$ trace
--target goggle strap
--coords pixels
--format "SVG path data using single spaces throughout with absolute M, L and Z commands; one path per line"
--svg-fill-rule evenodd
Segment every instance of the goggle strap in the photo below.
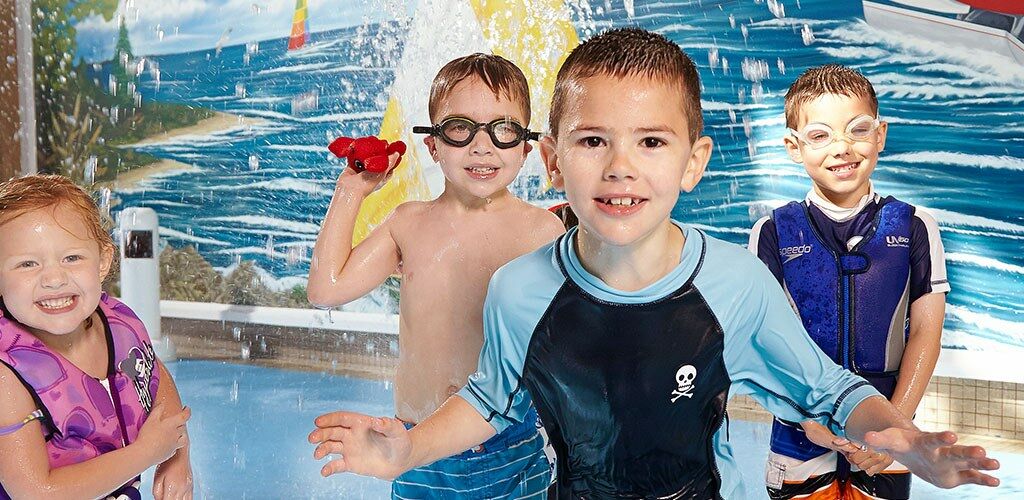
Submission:
M 442 136 L 440 124 L 429 126 L 414 126 L 411 131 L 416 134 L 426 134 L 434 136 Z M 541 136 L 540 132 L 534 132 L 524 128 L 524 140 L 531 141 L 539 141 Z

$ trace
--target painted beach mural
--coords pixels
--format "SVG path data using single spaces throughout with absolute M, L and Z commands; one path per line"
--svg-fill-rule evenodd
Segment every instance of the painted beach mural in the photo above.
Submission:
M 312 0 L 33 0 L 34 21 L 40 163 L 45 170 L 63 172 L 92 187 L 113 216 L 125 207 L 146 206 L 158 211 L 162 226 L 165 298 L 306 308 L 304 286 L 314 240 L 342 163 L 325 148 L 333 137 L 379 134 L 422 146 L 411 126 L 427 124 L 426 101 L 430 78 L 446 60 L 474 51 L 494 51 L 524 67 L 534 92 L 534 128 L 543 128 L 554 72 L 568 48 L 606 27 L 638 26 L 664 34 L 681 45 L 699 64 L 707 132 L 716 142 L 714 158 L 698 190 L 681 198 L 674 215 L 726 240 L 745 244 L 751 223 L 787 199 L 802 198 L 810 186 L 801 166 L 790 162 L 783 149 L 783 95 L 794 78 L 807 67 L 833 61 L 860 69 L 875 84 L 891 134 L 875 177 L 876 189 L 930 209 L 941 225 L 951 285 L 943 343 L 949 349 L 1024 351 L 1024 254 L 1024 212 L 1018 187 L 1024 182 L 1024 6 L 1012 0 L 882 0 L 855 2 L 816 0 L 500 0 L 338 1 Z M 394 181 L 368 202 L 360 216 L 362 236 L 399 202 L 438 195 L 443 177 L 424 152 L 414 148 Z M 514 184 L 515 193 L 543 207 L 558 202 L 559 194 L 548 189 L 536 154 Z M 395 312 L 399 277 L 345 309 Z

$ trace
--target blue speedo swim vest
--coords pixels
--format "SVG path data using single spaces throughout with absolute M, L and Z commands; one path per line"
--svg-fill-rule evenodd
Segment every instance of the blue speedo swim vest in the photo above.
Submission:
M 843 367 L 865 378 L 885 396 L 891 399 L 909 331 L 910 236 L 914 207 L 887 197 L 862 239 L 851 250 L 831 248 L 809 215 L 807 204 L 792 202 L 775 210 L 773 216 L 778 237 L 785 289 L 810 336 L 827 356 Z M 797 424 L 774 421 L 771 448 L 774 452 L 802 460 L 814 458 L 828 451 L 809 442 Z

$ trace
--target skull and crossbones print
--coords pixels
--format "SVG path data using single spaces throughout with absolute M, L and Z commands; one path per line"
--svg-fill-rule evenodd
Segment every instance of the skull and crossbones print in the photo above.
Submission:
M 691 365 L 684 365 L 677 370 L 675 377 L 677 388 L 671 392 L 672 395 L 671 402 L 674 403 L 680 398 L 685 396 L 692 399 L 695 379 L 697 374 L 696 368 Z

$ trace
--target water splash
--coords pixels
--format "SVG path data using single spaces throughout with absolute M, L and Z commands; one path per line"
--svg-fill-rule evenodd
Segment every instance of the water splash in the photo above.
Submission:
M 719 53 L 719 49 L 717 46 L 713 46 L 708 49 L 708 62 L 711 69 L 713 70 L 719 66 L 720 60 Z
M 95 176 L 98 163 L 98 158 L 94 155 L 90 155 L 87 159 L 85 163 L 83 175 L 83 180 L 86 185 L 92 185 L 95 181 Z
M 804 24 L 801 30 L 801 37 L 804 45 L 809 46 L 815 42 L 815 37 L 811 28 L 809 24 Z
M 106 217 L 110 218 L 111 196 L 111 189 L 105 187 L 100 190 L 100 194 L 99 207 L 101 211 Z
M 268 235 L 266 240 L 265 247 L 267 253 L 270 258 L 274 258 L 277 254 L 275 249 L 274 242 L 274 234 Z
M 744 79 L 753 82 L 759 82 L 769 78 L 770 74 L 769 66 L 766 60 L 751 58 L 744 58 L 741 64 L 741 72 Z

